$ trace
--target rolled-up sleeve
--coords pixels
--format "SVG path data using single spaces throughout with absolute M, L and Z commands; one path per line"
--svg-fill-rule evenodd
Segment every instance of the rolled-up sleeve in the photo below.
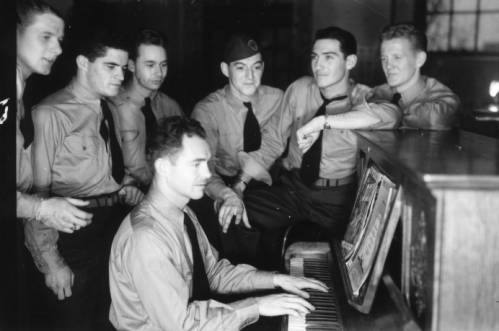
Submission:
M 404 109 L 404 117 L 403 124 L 406 126 L 424 129 L 443 130 L 451 129 L 458 121 L 459 98 L 447 88 L 441 88 L 434 90 L 423 100 L 415 102 Z
M 357 111 L 373 119 L 373 124 L 367 126 L 365 129 L 394 129 L 398 127 L 402 118 L 402 114 L 396 105 L 385 101 L 378 100 L 374 102 L 366 103 L 355 106 L 352 110 Z
M 217 156 L 217 146 L 219 139 L 218 125 L 215 119 L 209 110 L 206 105 L 198 104 L 194 109 L 191 116 L 195 120 L 199 121 L 206 132 L 206 141 L 208 142 L 212 156 L 209 162 L 210 171 L 212 175 L 210 178 L 206 188 L 206 192 L 209 197 L 215 200 L 224 200 L 228 195 L 235 194 L 225 183 L 216 170 Z

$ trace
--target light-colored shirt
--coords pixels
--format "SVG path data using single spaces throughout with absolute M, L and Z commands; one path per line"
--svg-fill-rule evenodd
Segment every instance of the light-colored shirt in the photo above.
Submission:
M 102 112 L 99 99 L 93 98 L 75 79 L 68 86 L 46 98 L 34 108 L 33 117 L 35 132 L 33 145 L 34 177 L 34 190 L 43 195 L 56 195 L 68 197 L 85 197 L 114 192 L 121 188 L 112 177 L 112 162 L 110 154 L 110 147 L 102 138 L 99 131 L 102 118 Z M 43 274 L 48 272 L 47 265 L 48 260 L 59 265 L 64 263 L 57 249 L 58 231 L 39 222 L 27 222 L 25 226 L 25 242 L 33 257 L 35 264 Z
M 450 129 L 458 124 L 458 114 L 460 102 L 458 97 L 448 87 L 431 77 L 421 76 L 420 80 L 410 87 L 405 91 L 401 93 L 401 98 L 399 102 L 400 109 L 403 115 L 402 120 L 402 126 L 413 128 L 440 130 L 446 130 Z M 374 97 L 380 99 L 391 100 L 395 92 L 387 83 L 374 88 Z
M 150 192 L 144 201 L 125 218 L 113 241 L 110 259 L 110 286 L 112 301 L 110 312 L 110 320 L 117 330 L 237 330 L 258 320 L 259 314 L 255 299 L 251 298 L 226 304 L 213 300 L 188 302 L 192 292 L 193 263 L 191 243 L 185 229 L 182 216 L 172 216 L 180 213 L 171 211 L 173 207 L 168 201 L 160 200 L 157 195 Z M 193 212 L 186 207 L 184 211 L 190 216 L 196 229 L 199 246 L 212 292 L 223 293 L 242 293 L 257 289 L 273 289 L 273 273 L 260 271 L 248 265 L 233 265 L 226 259 L 219 260 L 217 252 L 209 243 Z
M 100 134 L 100 127 L 103 116 L 99 99 L 93 98 L 87 90 L 74 79 L 68 86 L 46 98 L 33 109 L 33 116 L 35 135 L 33 144 L 34 172 L 34 187 L 37 192 L 48 193 L 68 197 L 87 197 L 114 192 L 120 189 L 120 185 L 112 177 L 112 163 L 109 144 L 104 141 Z
M 283 159 L 283 166 L 288 170 L 300 168 L 303 154 L 298 146 L 296 134 L 297 130 L 307 123 L 312 119 L 323 102 L 319 88 L 312 77 L 307 76 L 299 79 L 291 84 L 285 92 L 279 109 L 272 118 L 270 124 L 263 130 L 262 145 L 260 149 L 248 154 L 267 169 L 268 169 L 283 152 L 290 138 L 288 155 Z M 342 178 L 352 174 L 356 171 L 357 141 L 352 130 L 342 129 L 329 129 L 323 131 L 322 153 L 319 174 L 320 178 L 335 179 Z M 376 125 L 367 127 L 365 129 L 392 129 L 397 125 L 400 117 L 395 106 L 391 105 L 384 107 L 374 103 L 366 104 L 352 104 L 352 98 L 347 98 L 329 103 L 326 107 L 326 115 L 333 115 L 353 111 L 367 112 L 372 117 L 379 119 Z M 354 86 L 350 86 L 348 95 Z
M 144 97 L 130 88 L 121 90 L 119 95 L 111 99 L 110 107 L 113 113 L 123 154 L 125 168 L 127 173 L 134 179 L 144 186 L 149 185 L 152 178 L 153 171 L 147 163 L 146 154 L 146 136 L 145 117 L 141 110 L 144 105 L 145 101 Z M 151 96 L 151 107 L 154 115 L 158 122 L 168 117 L 175 116 L 185 116 L 177 102 L 162 92 L 156 91 Z
M 236 176 L 241 168 L 237 155 L 244 148 L 244 125 L 247 113 L 247 109 L 240 100 L 231 93 L 230 86 L 226 86 L 212 93 L 198 103 L 193 110 L 191 117 L 200 121 L 207 134 L 207 139 L 212 155 L 210 165 L 212 172 L 212 176 L 206 190 L 209 196 L 216 199 L 221 197 L 221 193 L 227 188 L 219 175 L 228 176 Z M 280 89 L 262 85 L 251 99 L 252 108 L 262 132 L 269 123 L 271 116 L 277 112 L 283 93 Z
M 26 115 L 22 98 L 24 91 L 25 83 L 22 78 L 21 69 L 17 65 L 16 76 L 16 93 L 17 99 L 16 126 L 16 214 L 18 218 L 34 219 L 41 202 L 41 198 L 28 194 L 32 188 L 33 180 L 31 150 L 31 143 L 25 150 L 24 145 L 24 138 L 20 129 L 20 120 Z

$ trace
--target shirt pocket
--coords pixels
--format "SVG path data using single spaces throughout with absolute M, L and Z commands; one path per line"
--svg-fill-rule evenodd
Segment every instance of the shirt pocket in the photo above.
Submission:
M 91 179 L 91 177 L 96 176 L 104 167 L 106 163 L 103 142 L 101 142 L 102 146 L 99 146 L 100 137 L 89 135 L 74 134 L 70 136 L 66 137 L 63 148 L 56 159 L 56 162 L 54 166 L 66 178 L 68 182 L 83 182 Z
M 121 141 L 124 143 L 129 143 L 134 142 L 138 139 L 139 135 L 139 131 L 137 130 L 121 130 L 120 133 L 121 137 Z
M 65 138 L 65 145 L 68 152 L 72 152 L 76 155 L 76 154 L 85 155 L 97 155 L 97 143 L 98 137 L 90 135 L 72 135 Z

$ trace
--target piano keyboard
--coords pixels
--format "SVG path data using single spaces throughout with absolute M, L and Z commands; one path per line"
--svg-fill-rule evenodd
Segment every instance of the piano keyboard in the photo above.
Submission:
M 310 295 L 309 302 L 315 307 L 314 311 L 306 315 L 304 318 L 292 316 L 287 317 L 288 324 L 286 330 L 291 331 L 330 331 L 343 330 L 343 325 L 335 292 L 333 288 L 333 282 L 331 278 L 331 272 L 329 268 L 329 262 L 326 255 L 318 255 L 320 256 L 292 257 L 290 260 L 290 274 L 294 276 L 302 276 L 315 278 L 324 282 L 330 289 L 328 293 L 321 292 L 313 290 L 306 290 Z

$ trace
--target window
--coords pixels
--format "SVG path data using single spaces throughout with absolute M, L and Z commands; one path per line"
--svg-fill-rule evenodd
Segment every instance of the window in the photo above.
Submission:
M 428 51 L 451 51 L 474 52 L 499 52 L 499 0 L 427 0 L 426 7 L 426 16 L 428 43 Z

